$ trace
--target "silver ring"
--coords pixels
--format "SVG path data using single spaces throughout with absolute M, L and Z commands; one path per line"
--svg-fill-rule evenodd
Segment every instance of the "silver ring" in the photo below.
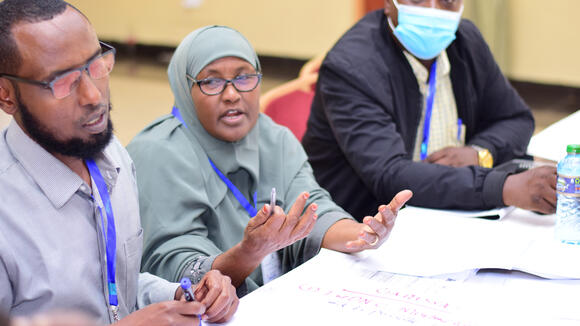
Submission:
M 371 246 L 373 246 L 377 244 L 379 240 L 379 236 L 377 234 L 375 240 L 371 243 L 368 244 Z

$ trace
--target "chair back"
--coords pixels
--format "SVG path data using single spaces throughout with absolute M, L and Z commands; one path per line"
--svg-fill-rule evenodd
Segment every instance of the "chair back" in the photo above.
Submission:
M 313 86 L 316 83 L 317 75 L 310 75 L 310 76 L 295 79 L 281 85 L 269 91 L 262 96 L 260 100 L 261 111 L 269 116 L 272 120 L 281 125 L 288 127 L 300 142 L 305 132 L 307 121 L 309 117 L 311 104 L 314 96 L 314 91 Z

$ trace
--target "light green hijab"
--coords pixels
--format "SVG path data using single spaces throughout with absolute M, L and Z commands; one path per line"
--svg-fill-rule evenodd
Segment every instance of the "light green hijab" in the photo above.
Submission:
M 186 77 L 186 73 L 195 78 L 205 66 L 218 59 L 231 56 L 243 59 L 253 65 L 258 73 L 261 69 L 259 60 L 255 51 L 247 39 L 237 31 L 229 27 L 213 25 L 200 28 L 189 34 L 178 46 L 172 58 L 168 68 L 168 75 L 171 88 L 175 98 L 175 107 L 179 108 L 182 117 L 187 127 L 188 136 L 194 136 L 214 163 L 222 173 L 226 174 L 239 168 L 245 168 L 253 176 L 254 180 L 258 180 L 259 159 L 258 154 L 259 130 L 257 123 L 245 137 L 237 142 L 233 143 L 220 140 L 209 134 L 199 121 L 191 94 L 193 81 Z
M 127 147 L 135 163 L 139 188 L 140 210 L 144 232 L 143 271 L 148 271 L 172 281 L 178 281 L 183 277 L 193 277 L 197 282 L 212 266 L 214 258 L 242 241 L 247 224 L 251 217 L 228 190 L 227 186 L 213 170 L 208 160 L 208 156 L 248 200 L 257 192 L 257 209 L 269 202 L 272 186 L 278 191 L 277 204 L 287 211 L 304 190 L 310 193 L 308 204 L 317 202 L 319 218 L 310 236 L 280 250 L 283 272 L 290 270 L 316 254 L 319 250 L 325 233 L 332 224 L 348 215 L 333 203 L 327 193 L 316 183 L 303 148 L 287 128 L 278 125 L 261 113 L 256 124 L 245 137 L 236 142 L 227 142 L 215 138 L 205 130 L 198 118 L 191 94 L 192 83 L 185 74 L 196 77 L 205 66 L 219 58 L 230 56 L 242 58 L 260 71 L 260 64 L 252 47 L 240 33 L 228 27 L 210 26 L 196 30 L 186 37 L 176 50 L 168 69 L 169 80 L 175 99 L 175 103 L 187 127 L 171 116 L 164 116 L 150 124 Z M 261 268 L 257 268 L 238 291 L 250 291 L 262 284 Z

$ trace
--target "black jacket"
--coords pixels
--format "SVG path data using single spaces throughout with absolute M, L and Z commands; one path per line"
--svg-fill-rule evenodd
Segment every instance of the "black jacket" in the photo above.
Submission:
M 409 204 L 436 208 L 481 209 L 503 206 L 502 189 L 508 173 L 476 166 L 458 168 L 412 161 L 412 157 L 423 101 L 415 76 L 407 60 L 389 32 L 386 16 L 380 9 L 367 15 L 343 35 L 327 55 L 321 67 L 312 109 L 303 143 L 319 183 L 330 192 L 336 202 L 359 219 L 375 213 L 379 204 L 388 203 L 397 192 L 403 189 L 411 189 L 414 195 Z M 502 74 L 480 33 L 470 21 L 462 20 L 456 34 L 456 40 L 446 49 L 451 66 L 451 79 L 459 116 L 466 126 L 466 144 L 474 144 L 489 149 L 493 156 L 495 165 L 524 155 L 534 128 L 534 119 L 528 107 Z

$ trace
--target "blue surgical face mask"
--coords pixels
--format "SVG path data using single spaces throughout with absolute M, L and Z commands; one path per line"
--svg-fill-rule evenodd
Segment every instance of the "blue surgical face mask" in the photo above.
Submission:
M 389 17 L 388 21 L 390 26 L 400 43 L 412 54 L 420 59 L 427 60 L 432 59 L 439 55 L 454 40 L 463 9 L 463 4 L 459 12 L 455 12 L 431 8 L 398 4 L 397 0 L 392 0 L 398 10 L 398 25 L 395 29 Z

